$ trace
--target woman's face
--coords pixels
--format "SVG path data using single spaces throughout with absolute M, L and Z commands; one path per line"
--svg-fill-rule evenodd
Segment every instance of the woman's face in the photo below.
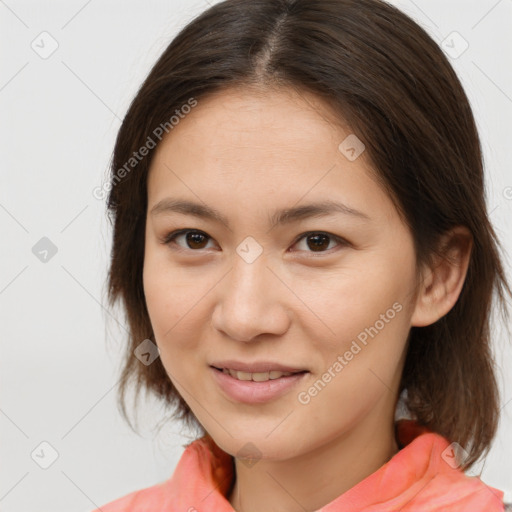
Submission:
M 161 359 L 170 379 L 206 430 L 225 451 L 234 455 L 243 450 L 255 457 L 286 459 L 308 452 L 366 425 L 367 433 L 382 425 L 391 426 L 409 330 L 413 322 L 416 267 L 412 236 L 387 195 L 370 176 L 363 147 L 350 131 L 329 123 L 329 108 L 314 96 L 286 90 L 261 94 L 231 89 L 201 101 L 177 124 L 157 148 L 148 179 L 148 205 L 143 279 L 146 301 Z M 229 376 L 212 367 L 264 363 L 271 363 L 250 374 Z M 281 373 L 264 374 L 282 366 L 305 373 L 277 378 Z M 344 205 L 323 213 L 307 206 L 326 203 Z M 165 244 L 166 237 L 177 230 L 189 230 Z

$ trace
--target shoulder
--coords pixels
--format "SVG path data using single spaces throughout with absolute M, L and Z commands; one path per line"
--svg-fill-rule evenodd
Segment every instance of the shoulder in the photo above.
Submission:
M 228 471 L 226 460 L 221 458 L 218 446 L 213 449 L 211 440 L 207 435 L 184 446 L 184 450 L 173 473 L 170 478 L 157 484 L 131 492 L 90 512 L 144 512 L 169 511 L 180 509 L 181 512 L 195 509 L 184 504 L 189 503 L 199 495 L 204 495 L 204 490 L 210 481 L 211 475 L 223 469 L 220 473 L 221 477 Z
M 134 491 L 127 494 L 95 509 L 90 512 L 154 512 L 155 507 L 160 507 L 165 504 L 166 496 L 165 488 L 168 481 L 166 481 L 152 486 Z
M 408 499 L 401 512 L 416 512 L 422 510 L 450 512 L 467 512 L 471 511 L 504 512 L 505 493 L 485 483 L 477 476 L 471 476 L 461 469 L 460 456 L 453 444 L 440 435 L 410 421 L 397 422 L 398 439 L 403 447 L 393 459 L 394 465 L 391 472 L 390 479 L 402 476 L 401 480 L 408 481 L 409 485 L 404 489 L 401 498 Z
M 496 512 L 504 512 L 504 492 L 486 484 L 477 476 L 470 476 L 460 471 L 455 470 L 451 472 L 440 472 L 434 475 L 418 493 L 415 502 L 415 510 L 422 510 L 422 506 L 426 506 L 425 510 L 440 510 L 444 512 L 477 511 Z

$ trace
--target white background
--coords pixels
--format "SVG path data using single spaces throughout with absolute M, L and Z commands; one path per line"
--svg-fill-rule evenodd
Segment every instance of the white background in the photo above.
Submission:
M 114 403 L 124 330 L 111 317 L 125 324 L 120 312 L 105 312 L 105 279 L 111 243 L 104 202 L 94 198 L 91 190 L 104 183 L 116 132 L 131 100 L 147 72 L 178 30 L 209 5 L 204 1 L 40 1 L 0 0 L 0 31 L 2 54 L 0 85 L 1 152 L 0 225 L 1 402 L 0 407 L 0 509 L 4 512 L 52 511 L 85 512 L 139 488 L 149 486 L 170 477 L 188 439 L 177 422 L 166 425 L 157 436 L 151 429 L 163 416 L 154 404 L 142 409 L 142 436 L 137 436 L 122 421 Z M 456 30 L 470 46 L 453 63 L 467 90 L 478 122 L 486 160 L 489 212 L 507 251 L 511 252 L 512 166 L 512 83 L 511 48 L 512 0 L 405 0 L 394 3 L 420 23 L 439 43 Z M 481 476 L 486 483 L 504 490 L 512 488 L 512 350 L 501 330 L 495 347 L 501 370 L 503 417 L 498 434 Z M 58 459 L 47 469 L 40 468 L 30 455 L 45 440 L 58 452 Z M 48 237 L 59 250 L 47 263 L 40 262 L 31 249 L 42 237 Z M 49 58 L 42 59 L 31 47 L 33 41 L 49 50 L 52 39 L 39 35 L 46 30 L 59 46 Z M 511 262 L 507 260 L 507 271 L 510 277 Z

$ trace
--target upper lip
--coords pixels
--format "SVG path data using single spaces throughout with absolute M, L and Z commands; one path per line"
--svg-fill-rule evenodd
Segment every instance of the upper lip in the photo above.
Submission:
M 276 362 L 268 361 L 253 362 L 251 363 L 233 360 L 214 361 L 210 366 L 220 369 L 229 369 L 237 371 L 241 371 L 251 373 L 261 373 L 273 371 L 277 371 L 294 373 L 306 371 L 306 369 L 298 367 L 293 367 Z

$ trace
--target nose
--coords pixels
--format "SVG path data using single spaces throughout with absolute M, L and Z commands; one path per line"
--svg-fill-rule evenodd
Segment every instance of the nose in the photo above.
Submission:
M 287 302 L 291 300 L 290 292 L 269 267 L 267 259 L 262 255 L 250 264 L 236 255 L 234 259 L 233 267 L 219 284 L 217 288 L 217 301 L 212 317 L 212 326 L 227 336 L 238 341 L 249 342 L 263 334 L 283 335 L 290 326 L 290 308 Z

